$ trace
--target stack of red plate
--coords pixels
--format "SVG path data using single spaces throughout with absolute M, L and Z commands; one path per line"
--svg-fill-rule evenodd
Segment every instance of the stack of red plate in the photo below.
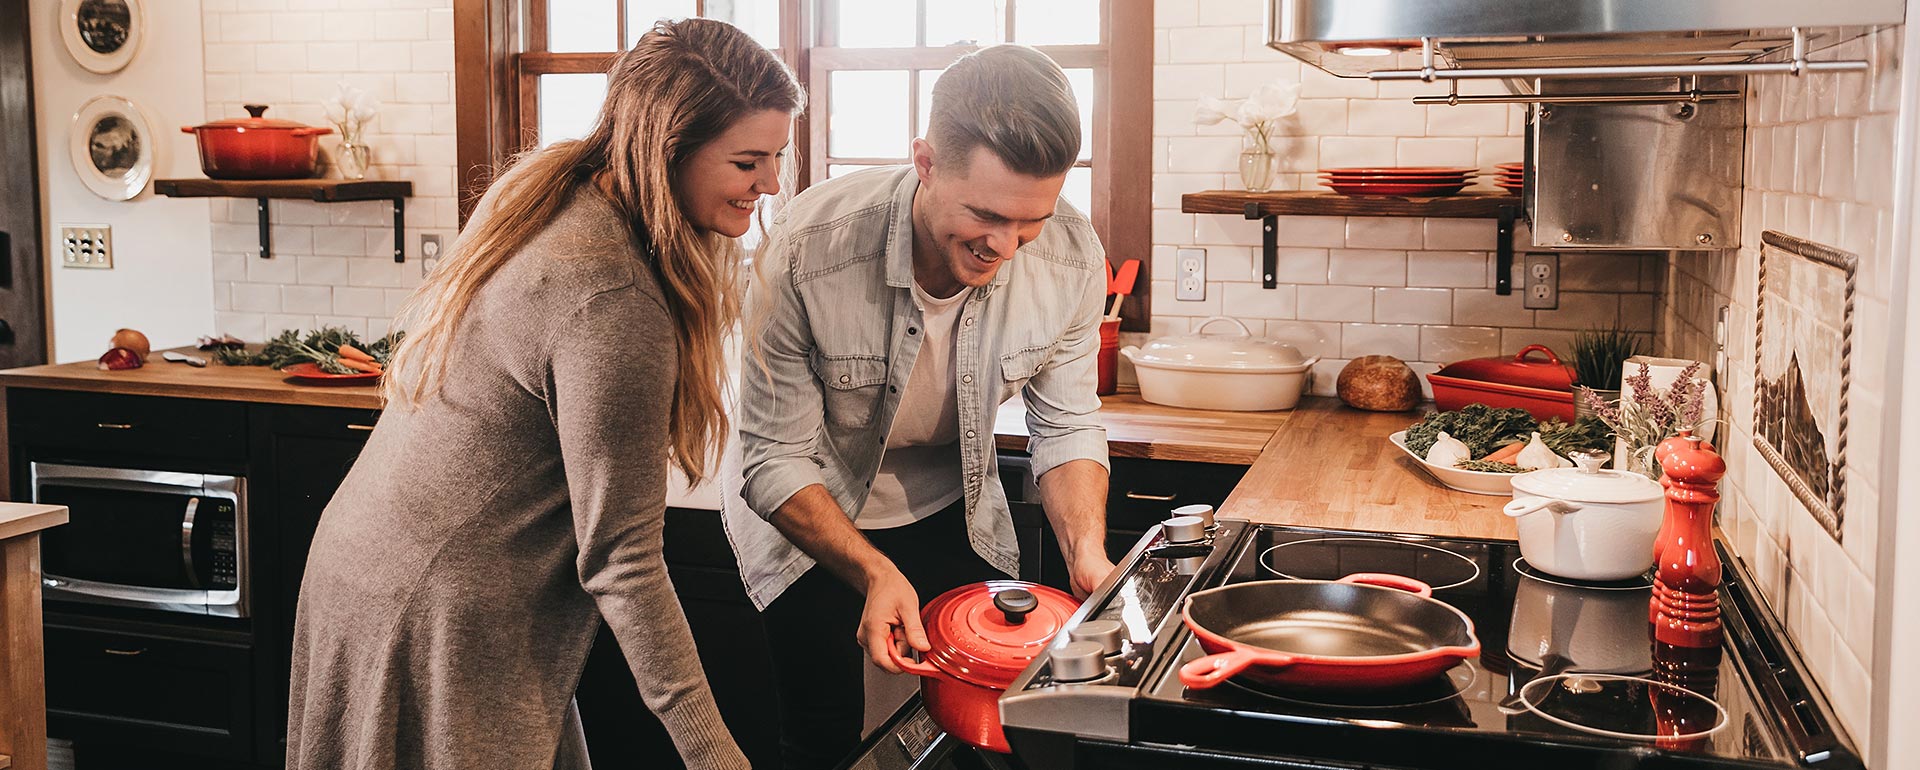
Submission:
M 1440 196 L 1455 194 L 1471 182 L 1478 170 L 1470 168 L 1442 167 L 1386 167 L 1382 168 L 1344 168 L 1322 169 L 1320 173 L 1321 182 L 1335 191 L 1346 195 L 1423 196 Z
M 1509 192 L 1519 193 L 1523 183 L 1523 172 L 1524 164 L 1520 162 L 1498 163 L 1495 185 L 1500 188 Z

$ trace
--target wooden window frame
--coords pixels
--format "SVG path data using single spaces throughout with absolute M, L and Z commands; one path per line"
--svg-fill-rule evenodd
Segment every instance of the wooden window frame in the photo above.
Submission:
M 1113 115 L 1143 116 L 1152 114 L 1152 0 L 1102 0 L 1104 27 L 1100 45 L 1038 46 L 1066 69 L 1092 68 L 1095 80 L 1092 127 L 1092 208 L 1089 214 L 1114 266 L 1138 259 L 1141 277 L 1122 309 L 1123 330 L 1147 331 L 1151 312 L 1151 120 L 1110 120 Z M 539 75 L 605 72 L 616 53 L 556 53 L 547 51 L 544 15 L 537 0 L 454 0 L 456 129 L 460 222 L 464 225 L 472 206 L 498 168 L 532 143 L 538 122 L 537 86 Z M 827 72 L 852 69 L 941 69 L 971 47 L 883 49 L 843 49 L 805 44 L 821 39 L 817 3 L 807 0 L 781 0 L 780 57 L 800 76 L 809 93 L 808 111 L 797 122 L 796 137 L 805 147 L 796 169 L 800 189 L 824 176 L 827 160 L 825 131 L 813 132 L 810 116 L 828 110 Z M 626 45 L 625 3 L 616 2 L 622 46 Z M 916 120 L 918 89 L 909 89 L 908 121 Z

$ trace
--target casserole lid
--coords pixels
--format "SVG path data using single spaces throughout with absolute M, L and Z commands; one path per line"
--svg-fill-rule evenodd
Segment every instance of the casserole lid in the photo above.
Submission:
M 227 118 L 206 123 L 192 127 L 188 130 L 219 129 L 228 129 L 244 131 L 302 130 L 312 134 L 326 134 L 332 132 L 330 128 L 310 126 L 289 120 L 263 117 L 264 112 L 268 109 L 267 105 L 250 104 L 243 106 L 250 116 L 242 118 Z
M 953 677 L 989 688 L 1006 689 L 1063 628 L 1081 603 L 1062 591 L 1041 585 L 1018 580 L 994 580 L 962 586 L 940 595 L 923 607 L 922 619 L 931 647 L 925 660 Z
M 1512 486 L 1515 493 L 1572 502 L 1626 504 L 1661 499 L 1665 494 L 1661 484 L 1640 473 L 1600 468 L 1612 457 L 1607 452 L 1573 452 L 1571 458 L 1579 467 L 1544 469 L 1518 474 L 1512 478 Z
M 1542 345 L 1528 345 L 1512 357 L 1500 356 L 1464 360 L 1443 367 L 1435 375 L 1465 380 L 1473 380 L 1554 391 L 1571 392 L 1575 377 L 1571 368 L 1563 364 L 1550 349 Z M 1532 357 L 1536 353 L 1544 354 L 1544 359 Z
M 1304 371 L 1319 359 L 1307 358 L 1296 348 L 1271 339 L 1253 336 L 1245 324 L 1236 319 L 1217 316 L 1205 320 L 1195 328 L 1193 334 L 1161 337 L 1151 340 L 1129 356 L 1136 362 L 1170 367 L 1215 370 L 1285 373 Z M 1221 320 L 1238 327 L 1239 335 L 1203 334 L 1206 327 Z

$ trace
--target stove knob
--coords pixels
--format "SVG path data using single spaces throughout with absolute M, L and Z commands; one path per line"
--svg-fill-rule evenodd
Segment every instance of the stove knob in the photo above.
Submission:
M 1052 673 L 1055 680 L 1064 683 L 1084 682 L 1101 678 L 1108 673 L 1103 649 L 1097 641 L 1073 641 L 1052 652 Z
M 1123 626 L 1119 621 L 1102 619 L 1085 621 L 1069 631 L 1069 638 L 1076 642 L 1085 641 L 1100 644 L 1104 655 L 1110 656 L 1118 654 L 1123 651 Z
M 1168 519 L 1162 524 L 1167 542 L 1181 544 L 1203 542 L 1207 536 L 1205 520 L 1195 516 L 1177 516 Z
M 1201 518 L 1206 528 L 1210 530 L 1215 526 L 1214 508 L 1210 505 L 1204 504 L 1194 504 L 1175 508 L 1170 512 L 1174 517 L 1191 516 Z

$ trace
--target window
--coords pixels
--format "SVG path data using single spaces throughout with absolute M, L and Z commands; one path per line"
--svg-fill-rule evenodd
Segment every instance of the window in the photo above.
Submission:
M 729 21 L 752 34 L 791 66 L 808 92 L 809 108 L 796 127 L 796 164 L 800 186 L 866 167 L 906 163 L 911 139 L 924 133 L 933 84 L 951 61 L 981 45 L 1013 41 L 1037 47 L 1065 69 L 1080 103 L 1083 143 L 1080 160 L 1069 173 L 1063 196 L 1091 216 L 1114 263 L 1149 257 L 1150 126 L 1145 120 L 1111 121 L 1109 115 L 1141 115 L 1151 111 L 1151 3 L 1147 0 L 456 0 L 456 46 L 462 190 L 477 190 L 505 158 L 524 149 L 586 134 L 598 112 L 610 62 L 659 19 L 700 15 Z M 1142 290 L 1127 305 L 1125 328 L 1145 330 L 1149 292 Z

